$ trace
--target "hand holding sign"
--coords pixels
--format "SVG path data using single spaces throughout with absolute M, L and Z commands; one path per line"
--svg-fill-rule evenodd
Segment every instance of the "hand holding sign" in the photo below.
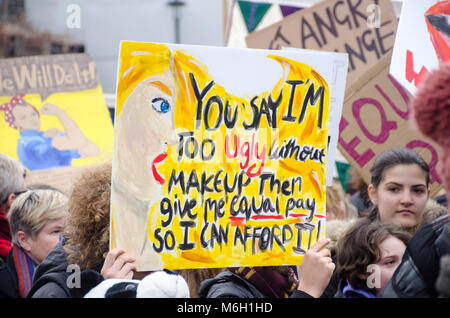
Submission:
M 325 247 L 330 241 L 330 239 L 322 239 L 316 242 L 306 253 L 301 264 L 297 266 L 297 270 L 299 278 L 299 284 L 298 289 L 305 292 L 314 297 L 320 297 L 327 286 L 333 273 L 335 266 L 331 258 L 330 250 Z
M 103 266 L 101 270 L 101 275 L 106 279 L 112 278 L 127 279 L 132 279 L 134 272 L 136 268 L 134 264 L 135 260 L 134 258 L 126 254 L 124 250 L 118 248 L 109 251 L 105 259 Z

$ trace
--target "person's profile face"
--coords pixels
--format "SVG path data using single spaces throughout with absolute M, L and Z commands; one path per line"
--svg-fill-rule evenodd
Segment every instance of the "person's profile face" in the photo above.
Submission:
M 29 237 L 28 242 L 30 244 L 31 250 L 28 254 L 33 261 L 37 264 L 40 264 L 46 257 L 59 241 L 60 234 L 64 231 L 66 218 L 64 217 L 48 222 L 34 238 Z
M 375 286 L 377 293 L 383 289 L 392 277 L 396 269 L 400 264 L 404 253 L 406 249 L 406 245 L 400 240 L 396 237 L 391 235 L 384 239 L 381 243 L 378 248 L 380 253 L 380 257 L 376 264 L 378 266 L 380 273 L 379 279 L 380 279 L 378 286 Z
M 12 113 L 15 123 L 19 130 L 40 130 L 40 121 L 39 114 L 30 106 L 24 102 L 23 104 L 19 104 L 13 108 Z

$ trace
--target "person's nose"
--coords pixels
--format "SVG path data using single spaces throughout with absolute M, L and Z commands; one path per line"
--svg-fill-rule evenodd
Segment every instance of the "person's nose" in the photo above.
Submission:
M 406 206 L 408 206 L 412 204 L 413 202 L 412 195 L 411 191 L 407 190 L 405 190 L 402 195 L 401 199 L 401 203 Z
M 164 143 L 168 145 L 173 145 L 177 143 L 178 139 L 178 137 L 175 131 L 175 129 L 171 129 L 168 131 L 168 135 L 164 139 Z

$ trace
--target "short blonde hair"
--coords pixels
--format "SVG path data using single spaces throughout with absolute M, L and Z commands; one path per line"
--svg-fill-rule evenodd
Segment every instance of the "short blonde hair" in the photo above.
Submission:
M 8 219 L 13 243 L 19 246 L 17 236 L 18 231 L 22 231 L 29 235 L 34 239 L 47 223 L 68 216 L 68 199 L 63 193 L 53 190 L 45 190 L 39 189 L 37 190 L 29 190 L 22 194 L 16 197 L 11 206 L 8 213 Z

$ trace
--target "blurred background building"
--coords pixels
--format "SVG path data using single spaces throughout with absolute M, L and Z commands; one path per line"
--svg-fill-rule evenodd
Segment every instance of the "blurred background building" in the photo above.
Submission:
M 93 56 L 108 106 L 113 108 L 116 83 L 116 73 L 120 40 L 223 46 L 225 42 L 226 26 L 229 11 L 234 2 L 233 0 L 0 0 L 0 57 L 6 57 L 77 52 L 85 52 Z M 295 5 L 301 7 L 309 7 L 321 0 L 258 0 L 258 2 L 282 3 Z M 402 0 L 393 0 L 394 8 L 399 15 Z

